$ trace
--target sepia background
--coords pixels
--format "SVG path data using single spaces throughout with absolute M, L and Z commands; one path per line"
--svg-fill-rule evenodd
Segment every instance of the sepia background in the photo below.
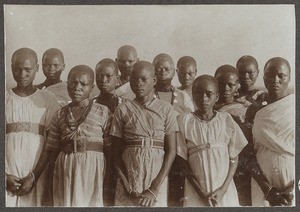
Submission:
M 292 80 L 290 84 L 292 89 L 295 84 L 295 13 L 293 5 L 209 5 L 127 6 L 57 6 L 35 5 L 4 5 L 5 43 L 5 55 L 6 89 L 15 86 L 10 67 L 10 60 L 14 51 L 22 47 L 28 47 L 34 49 L 37 53 L 40 62 L 44 51 L 53 47 L 61 49 L 65 57 L 66 68 L 62 75 L 62 80 L 66 80 L 68 71 L 75 65 L 84 64 L 94 68 L 98 61 L 104 58 L 115 58 L 119 47 L 126 44 L 132 45 L 137 48 L 139 59 L 151 61 L 156 55 L 163 52 L 170 54 L 176 63 L 181 56 L 190 55 L 196 59 L 198 67 L 198 75 L 205 74 L 213 74 L 218 67 L 224 64 L 235 65 L 238 58 L 246 54 L 254 56 L 258 61 L 261 70 L 268 59 L 275 56 L 280 56 L 285 58 L 290 62 L 292 70 Z M 41 66 L 34 82 L 36 84 L 45 81 Z M 257 81 L 258 87 L 263 87 L 262 72 Z M 176 86 L 180 85 L 176 76 L 173 83 Z

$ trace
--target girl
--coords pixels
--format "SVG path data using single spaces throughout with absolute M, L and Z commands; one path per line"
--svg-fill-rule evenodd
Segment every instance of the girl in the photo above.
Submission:
M 99 104 L 89 100 L 90 93 L 94 86 L 94 72 L 90 67 L 83 65 L 79 65 L 72 68 L 68 76 L 68 92 L 72 102 L 55 113 L 53 117 L 46 145 L 37 165 L 33 171 L 33 179 L 38 179 L 47 162 L 50 161 L 50 167 L 54 167 L 53 186 L 53 200 L 54 206 L 103 206 L 103 182 L 106 162 L 111 161 L 109 157 L 110 145 L 108 136 L 110 117 L 108 108 Z M 108 158 L 106 161 L 104 151 Z
M 228 113 L 214 111 L 213 108 L 219 97 L 218 90 L 218 83 L 216 79 L 207 75 L 203 75 L 195 79 L 192 87 L 193 99 L 198 109 L 194 112 L 180 115 L 178 121 L 180 130 L 177 136 L 177 154 L 186 160 L 183 167 L 186 173 L 190 170 L 192 174 L 185 175 L 190 181 L 186 180 L 185 189 L 185 206 L 206 206 L 209 201 L 211 205 L 222 206 L 239 206 L 237 192 L 234 183 L 232 179 L 237 166 L 239 153 L 247 143 L 247 142 L 240 128 Z

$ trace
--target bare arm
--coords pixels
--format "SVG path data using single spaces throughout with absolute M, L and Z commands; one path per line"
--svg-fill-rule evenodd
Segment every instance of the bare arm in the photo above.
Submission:
M 165 151 L 163 163 L 161 168 L 156 178 L 153 180 L 149 189 L 143 192 L 142 199 L 140 204 L 143 206 L 151 206 L 154 204 L 156 197 L 158 194 L 160 187 L 165 179 L 169 173 L 172 164 L 175 158 L 176 154 L 176 150 L 175 133 L 171 133 L 173 134 L 166 135 L 165 138 L 165 142 L 164 151 Z

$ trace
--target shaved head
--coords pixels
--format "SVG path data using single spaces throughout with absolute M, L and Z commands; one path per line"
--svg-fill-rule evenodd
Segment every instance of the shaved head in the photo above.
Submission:
M 253 57 L 249 55 L 245 55 L 240 58 L 239 59 L 237 62 L 236 67 L 237 67 L 237 69 L 240 64 L 247 65 L 254 64 L 257 69 L 258 69 L 258 64 L 257 60 Z
M 289 75 L 291 71 L 291 70 L 289 62 L 285 59 L 280 57 L 274 57 L 267 61 L 266 65 L 265 63 L 264 71 L 271 69 L 273 68 L 271 67 L 277 67 L 284 66 L 287 68 Z
M 198 77 L 194 80 L 193 86 L 192 89 L 193 94 L 195 92 L 197 92 L 198 88 L 205 83 L 209 83 L 213 85 L 217 94 L 218 90 L 219 90 L 218 80 L 214 77 L 209 75 L 202 75 Z
M 38 61 L 37 55 L 35 51 L 29 48 L 21 48 L 17 50 L 13 53 L 11 60 L 12 65 L 13 64 L 17 61 L 21 60 L 30 59 L 34 60 L 34 61 L 37 65 Z
M 137 61 L 137 53 L 136 49 L 132 46 L 128 45 L 125 45 L 123 46 L 118 49 L 117 56 L 118 59 L 123 57 L 123 55 L 133 55 L 133 56 Z
M 102 68 L 110 66 L 111 67 L 114 69 L 116 75 L 118 75 L 118 68 L 117 63 L 113 60 L 109 58 L 105 58 L 98 62 L 95 69 L 96 71 L 102 69 Z
M 50 58 L 57 57 L 62 61 L 60 62 L 64 63 L 64 57 L 62 51 L 56 48 L 51 48 L 49 49 L 44 52 L 42 60 L 43 60 L 49 57 Z
M 152 78 L 153 77 L 155 77 L 155 69 L 154 67 L 150 62 L 146 61 L 140 61 L 136 62 L 133 66 L 132 74 L 130 75 L 133 75 L 140 71 L 145 70 L 150 73 L 151 73 Z
M 83 65 L 78 65 L 74 67 L 70 70 L 70 71 L 68 75 L 68 79 L 69 79 L 71 75 L 88 75 L 90 78 L 90 82 L 94 83 L 94 72 L 89 66 Z
M 184 56 L 180 58 L 177 63 L 177 68 L 184 67 L 192 66 L 196 69 L 197 67 L 196 62 L 194 58 L 190 56 Z
M 226 65 L 228 64 L 224 65 L 223 65 L 218 68 L 215 73 L 214 77 L 217 78 L 218 78 L 223 75 L 228 74 L 232 74 L 237 76 L 237 77 L 239 76 L 238 71 L 236 68 L 230 65 Z
M 173 66 L 174 66 L 174 64 L 173 60 L 170 55 L 169 55 L 165 53 L 160 53 L 162 54 L 158 54 L 154 59 L 152 64 L 155 66 L 158 64 L 156 63 L 167 61 Z

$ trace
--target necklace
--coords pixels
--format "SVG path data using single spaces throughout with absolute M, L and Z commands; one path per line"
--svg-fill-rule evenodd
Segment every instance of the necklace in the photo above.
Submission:
M 68 106 L 67 104 L 67 111 L 65 117 L 65 121 L 68 127 L 73 131 L 77 129 L 78 127 L 86 118 L 91 109 L 92 105 L 92 101 L 90 101 L 88 105 L 86 107 L 78 121 L 77 122 L 73 115 L 72 108 L 73 104 L 71 102 Z M 73 108 L 74 110 L 74 107 Z
M 196 116 L 197 117 L 202 121 L 203 121 L 207 122 L 211 120 L 215 117 L 216 113 L 216 111 L 213 111 L 213 115 L 210 117 L 207 118 L 209 119 L 203 119 L 200 114 L 199 110 L 195 111 L 194 113 Z
M 171 88 L 167 91 L 161 91 L 163 92 L 167 92 L 171 91 L 172 93 L 171 101 L 171 105 L 174 105 L 172 104 L 177 103 L 176 96 L 177 98 L 177 92 L 176 94 L 175 89 L 172 85 Z M 156 88 L 155 93 L 156 97 L 159 98 L 160 98 L 159 94 Z

